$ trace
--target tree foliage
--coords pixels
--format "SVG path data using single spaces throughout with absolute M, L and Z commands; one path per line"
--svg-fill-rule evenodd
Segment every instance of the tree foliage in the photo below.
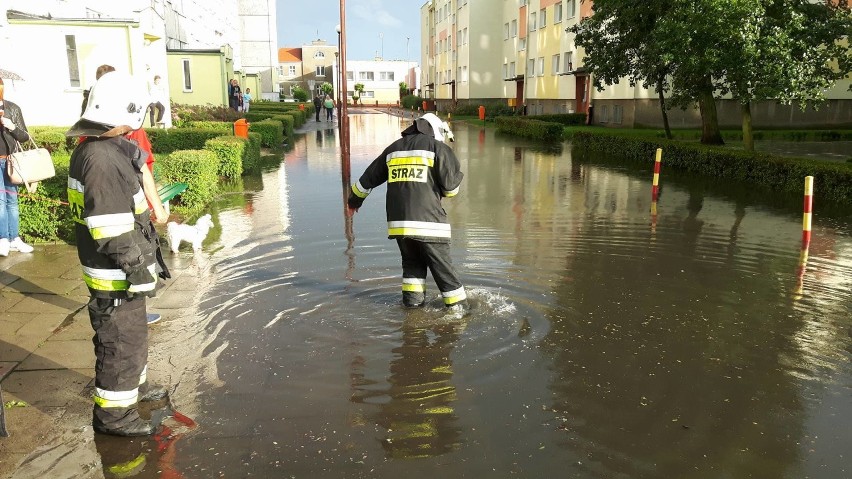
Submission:
M 807 0 L 646 0 L 642 2 L 626 2 L 619 0 L 594 0 L 593 15 L 572 28 L 576 36 L 575 43 L 586 51 L 585 65 L 592 72 L 594 84 L 599 89 L 626 79 L 632 84 L 669 93 L 668 106 L 690 107 L 697 102 L 701 110 L 703 128 L 702 143 L 721 143 L 715 109 L 714 97 L 729 93 L 746 106 L 752 101 L 772 99 L 787 103 L 795 101 L 803 104 L 822 99 L 826 89 L 849 73 L 852 59 L 848 46 L 840 41 L 852 31 L 852 19 L 849 8 L 826 3 L 813 3 Z

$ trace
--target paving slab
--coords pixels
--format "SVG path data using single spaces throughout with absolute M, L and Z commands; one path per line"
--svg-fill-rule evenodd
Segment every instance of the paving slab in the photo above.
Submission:
M 94 368 L 83 369 L 38 370 L 36 371 L 16 370 L 3 381 L 3 389 L 4 395 L 17 398 L 34 407 L 65 407 L 74 402 L 91 405 L 90 395 L 85 394 L 89 384 L 94 377 Z
M 7 310 L 11 312 L 48 313 L 62 313 L 69 314 L 75 312 L 86 304 L 63 296 L 58 296 L 54 294 L 28 294 L 19 302 Z
M 17 367 L 19 371 L 34 370 L 45 370 L 66 368 L 77 369 L 84 369 L 95 365 L 95 358 L 94 349 L 91 340 L 47 341 L 43 343 Z

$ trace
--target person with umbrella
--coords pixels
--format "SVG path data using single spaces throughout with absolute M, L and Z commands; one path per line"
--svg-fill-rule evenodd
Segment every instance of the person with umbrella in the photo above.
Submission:
M 3 170 L 0 174 L 0 256 L 6 257 L 12 251 L 30 253 L 34 250 L 32 246 L 23 242 L 19 235 L 19 210 L 17 185 L 12 184 L 8 175 L 7 166 L 9 155 L 19 150 L 20 144 L 31 140 L 26 127 L 21 109 L 17 104 L 4 99 L 4 89 L 3 76 L 18 76 L 4 70 L 0 70 L 0 170 Z

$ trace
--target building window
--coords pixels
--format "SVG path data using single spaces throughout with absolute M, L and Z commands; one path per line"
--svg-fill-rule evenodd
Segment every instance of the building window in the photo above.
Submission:
M 621 124 L 623 120 L 623 109 L 622 105 L 614 105 L 613 108 L 613 123 L 617 124 Z
M 467 43 L 468 45 L 468 28 L 464 28 L 463 31 L 462 43 L 466 45 Z
M 296 75 L 296 66 L 294 65 L 290 65 L 288 68 L 288 75 L 291 77 L 295 77 Z
M 538 60 L 538 66 L 537 68 L 539 77 L 544 75 L 544 57 L 539 57 Z
M 510 25 L 509 23 L 505 23 L 504 26 L 504 40 L 508 40 L 510 37 Z
M 369 91 L 365 90 L 362 95 L 362 98 L 374 98 L 375 96 L 375 92 L 373 91 Z
M 516 66 L 515 62 L 511 62 L 509 65 L 509 78 L 515 78 L 516 76 Z
M 519 50 L 525 50 L 526 46 L 526 38 L 521 38 L 519 41 L 518 48 L 519 46 Z
M 531 77 L 536 75 L 535 74 L 535 60 L 533 59 L 529 59 L 531 60 L 528 60 L 527 72 L 527 76 Z
M 560 72 L 559 68 L 560 64 L 560 56 L 561 55 L 557 54 L 552 56 L 552 75 L 556 75 Z
M 547 18 L 545 9 L 541 9 L 539 12 L 539 23 L 540 23 L 539 27 L 542 28 L 546 27 Z
M 192 85 L 190 69 L 190 59 L 182 59 L 183 81 L 183 92 L 192 92 Z
M 75 35 L 65 35 L 66 50 L 69 73 L 70 87 L 79 87 L 81 86 L 79 70 L 79 65 L 77 53 L 76 40 Z
M 380 80 L 387 81 L 394 81 L 394 72 L 390 71 L 391 72 L 380 72 Z
M 324 53 L 321 51 L 317 51 L 314 55 L 314 59 L 324 59 L 325 57 Z
M 317 77 L 325 77 L 325 73 L 326 67 L 322 65 L 318 65 L 317 67 L 316 65 L 316 70 L 315 72 Z
M 347 70 L 346 75 L 347 80 L 355 81 L 354 80 L 354 72 L 352 71 L 348 71 Z
M 555 5 L 554 12 L 554 23 L 560 23 L 562 20 L 563 11 L 563 7 L 562 2 L 560 2 Z
M 510 33 L 512 38 L 516 37 L 517 36 L 518 28 L 517 20 L 512 20 L 511 22 Z
M 503 66 L 503 78 L 506 79 L 511 78 L 507 75 L 509 74 L 508 67 L 508 63 L 504 63 Z
M 528 30 L 531 32 L 536 30 L 536 13 L 532 11 L 529 15 L 529 25 Z
M 566 52 L 564 55 L 564 70 L 566 73 L 570 73 L 574 70 L 573 65 L 573 52 Z
M 576 13 L 576 0 L 567 0 L 566 5 L 566 18 L 571 18 L 575 17 Z
M 609 120 L 609 113 L 607 104 L 600 107 L 599 123 L 607 123 Z
M 279 66 L 277 67 L 278 75 L 280 76 L 284 76 L 283 66 Z
M 462 82 L 468 82 L 468 68 L 467 66 L 463 66 L 462 68 L 461 79 Z
M 364 81 L 373 81 L 374 79 L 374 72 L 359 72 L 359 80 Z

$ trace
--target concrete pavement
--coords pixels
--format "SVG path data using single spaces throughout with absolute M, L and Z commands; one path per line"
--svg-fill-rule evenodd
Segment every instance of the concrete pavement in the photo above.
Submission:
M 0 384 L 6 405 L 5 413 L 9 437 L 0 438 L 0 477 L 8 477 L 22 466 L 22 461 L 32 459 L 34 451 L 67 432 L 70 424 L 90 424 L 91 406 L 95 359 L 91 338 L 93 333 L 89 321 L 86 306 L 89 296 L 82 277 L 75 247 L 63 244 L 37 245 L 33 254 L 11 253 L 7 258 L 0 257 Z M 192 254 L 182 252 L 176 255 L 165 253 L 173 276 L 153 299 L 149 299 L 148 310 L 161 313 L 164 319 L 150 328 L 149 343 L 156 346 L 158 326 L 189 314 L 195 303 L 193 292 L 209 263 L 195 261 Z

